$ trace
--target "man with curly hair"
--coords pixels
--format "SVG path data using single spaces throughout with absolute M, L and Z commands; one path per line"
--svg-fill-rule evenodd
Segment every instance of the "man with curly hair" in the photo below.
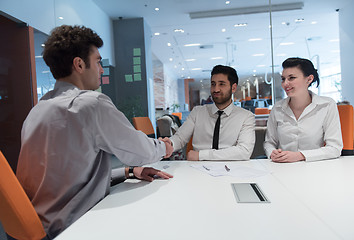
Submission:
M 47 93 L 31 111 L 24 122 L 22 130 L 22 145 L 18 163 L 17 176 L 36 210 L 47 233 L 47 238 L 52 239 L 80 217 L 108 194 L 112 179 L 122 181 L 130 177 L 151 181 L 157 176 L 167 179 L 173 176 L 153 168 L 131 167 L 111 170 L 111 158 L 112 154 L 118 157 L 126 166 L 141 166 L 170 156 L 172 152 L 172 146 L 157 139 L 148 138 L 144 133 L 135 130 L 123 113 L 118 110 L 107 96 L 95 91 L 100 85 L 100 78 L 103 71 L 101 64 L 101 56 L 98 50 L 103 44 L 102 39 L 90 29 L 82 26 L 72 26 L 64 25 L 54 29 L 45 44 L 43 58 L 57 81 L 53 90 Z

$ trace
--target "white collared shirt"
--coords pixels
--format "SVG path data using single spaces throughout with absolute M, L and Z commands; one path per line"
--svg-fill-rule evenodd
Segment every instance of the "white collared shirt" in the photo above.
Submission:
M 171 138 L 175 150 L 181 149 L 190 139 L 193 135 L 193 149 L 199 152 L 199 160 L 246 160 L 250 158 L 254 147 L 255 139 L 255 117 L 253 113 L 249 111 L 236 106 L 231 103 L 228 107 L 223 110 L 224 112 L 221 116 L 220 132 L 219 137 L 219 150 L 212 149 L 213 134 L 216 121 L 218 117 L 217 111 L 219 110 L 214 103 L 194 107 L 187 119 L 174 135 Z
M 342 139 L 339 115 L 337 106 L 334 100 L 328 97 L 319 96 L 311 92 L 312 101 L 305 109 L 297 121 L 288 103 L 290 98 L 284 99 L 276 103 L 272 110 L 268 120 L 264 147 L 266 154 L 269 158 L 272 151 L 279 148 L 285 151 L 301 152 L 305 157 L 307 161 L 311 161 L 335 158 L 339 158 L 343 146 Z

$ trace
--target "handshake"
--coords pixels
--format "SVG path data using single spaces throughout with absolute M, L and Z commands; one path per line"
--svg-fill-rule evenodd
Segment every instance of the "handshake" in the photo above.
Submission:
M 165 143 L 166 147 L 166 156 L 165 154 L 164 158 L 169 158 L 172 154 L 174 152 L 174 148 L 173 148 L 171 140 L 167 137 L 163 138 L 162 139 L 161 137 L 157 139 Z

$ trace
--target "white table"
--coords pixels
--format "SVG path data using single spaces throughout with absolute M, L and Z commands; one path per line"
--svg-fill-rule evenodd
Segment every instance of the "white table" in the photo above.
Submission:
M 267 169 L 270 173 L 262 176 L 246 178 L 225 176 L 213 177 L 206 173 L 191 167 L 192 162 L 181 161 L 156 163 L 152 166 L 161 169 L 167 166 L 166 171 L 174 175 L 174 179 L 166 180 L 156 180 L 151 183 L 129 180 L 112 188 L 111 194 L 104 199 L 56 238 L 57 240 L 84 239 L 174 239 L 178 240 L 191 239 L 289 239 L 354 239 L 354 157 L 342 157 L 338 159 L 308 163 L 302 162 L 287 164 L 281 164 L 273 163 L 268 160 L 258 160 L 226 162 L 230 168 L 242 166 L 255 169 Z M 272 203 L 237 203 L 230 183 L 256 182 Z M 204 164 L 207 162 L 197 162 L 197 164 Z

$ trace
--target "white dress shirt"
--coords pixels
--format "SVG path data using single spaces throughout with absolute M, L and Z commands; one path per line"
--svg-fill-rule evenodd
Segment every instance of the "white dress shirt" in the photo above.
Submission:
M 148 138 L 144 133 L 135 130 L 123 113 L 118 110 L 107 96 L 99 92 L 84 90 L 80 90 L 75 86 L 65 82 L 57 81 L 54 90 L 48 92 L 30 112 L 23 125 L 21 139 L 22 143 L 17 170 L 17 177 L 35 208 L 50 239 L 54 237 L 62 231 L 96 204 L 109 193 L 111 174 L 111 154 L 116 155 L 125 165 L 137 166 L 158 161 L 165 155 L 166 148 L 164 143 L 155 139 Z M 121 170 L 121 174 L 125 173 Z
M 254 147 L 255 139 L 255 117 L 253 113 L 249 111 L 236 106 L 231 103 L 228 107 L 223 110 L 224 112 L 221 116 L 220 132 L 219 137 L 219 150 L 212 149 L 212 144 L 215 124 L 218 117 L 217 111 L 219 110 L 214 103 L 194 107 L 187 119 L 174 135 L 170 138 L 173 144 L 174 150 L 180 150 L 190 139 L 193 136 L 192 144 L 195 151 L 199 151 L 199 160 L 246 160 L 250 158 Z
M 264 147 L 266 154 L 269 158 L 272 151 L 279 148 L 285 151 L 301 152 L 305 157 L 307 161 L 311 161 L 335 158 L 339 158 L 343 146 L 342 139 L 340 121 L 337 106 L 334 100 L 328 97 L 319 96 L 311 92 L 312 102 L 306 107 L 301 115 L 297 120 L 288 103 L 290 98 L 283 99 L 275 104 L 271 111 L 268 121 Z

